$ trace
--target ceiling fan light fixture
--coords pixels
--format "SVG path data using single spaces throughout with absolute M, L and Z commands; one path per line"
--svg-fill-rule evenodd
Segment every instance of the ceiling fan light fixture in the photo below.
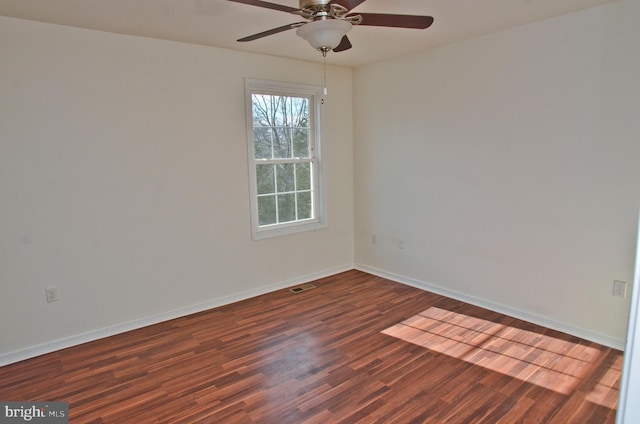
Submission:
M 353 26 L 350 22 L 340 19 L 321 19 L 306 24 L 297 29 L 296 34 L 307 41 L 314 49 L 326 52 L 333 49 L 339 45 L 342 39 Z

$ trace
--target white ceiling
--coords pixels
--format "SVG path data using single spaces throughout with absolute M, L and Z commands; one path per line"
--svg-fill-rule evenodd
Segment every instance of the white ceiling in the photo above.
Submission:
M 248 43 L 237 43 L 236 39 L 290 23 L 302 21 L 301 17 L 283 12 L 221 0 L 0 0 L 0 15 L 25 19 L 112 32 L 226 48 L 305 60 L 322 61 L 321 53 L 315 51 L 291 30 Z M 353 45 L 352 49 L 338 53 L 329 53 L 326 63 L 354 67 L 464 39 L 608 3 L 614 0 L 368 0 L 356 8 L 354 12 L 412 14 L 433 16 L 436 22 L 427 30 L 369 27 L 355 27 L 347 34 Z M 298 0 L 266 0 L 297 8 Z

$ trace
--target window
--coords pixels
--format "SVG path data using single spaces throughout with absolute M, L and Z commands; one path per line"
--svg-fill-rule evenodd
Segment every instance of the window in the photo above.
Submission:
M 320 87 L 253 80 L 246 80 L 247 108 L 247 123 L 253 238 L 259 239 L 321 228 L 325 225 L 322 198 L 320 152 Z

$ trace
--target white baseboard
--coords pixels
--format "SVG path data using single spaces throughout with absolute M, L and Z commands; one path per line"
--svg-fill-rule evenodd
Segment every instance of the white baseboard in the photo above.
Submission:
M 194 305 L 115 325 L 71 336 L 8 353 L 0 354 L 0 366 L 6 365 L 70 347 L 159 323 L 193 314 L 239 301 L 296 285 L 309 282 L 346 271 L 354 269 L 353 264 L 348 264 L 330 269 L 300 277 L 232 295 L 211 299 L 205 302 Z
M 408 277 L 361 264 L 355 263 L 355 269 L 427 291 L 471 304 L 506 315 L 555 330 L 610 347 L 620 350 L 624 349 L 625 341 L 611 336 L 551 319 L 524 311 L 516 309 L 484 299 L 475 297 L 439 286 L 424 282 Z
M 0 354 L 0 366 L 6 365 L 81 344 L 130 331 L 173 319 L 186 316 L 296 285 L 309 282 L 353 269 L 362 271 L 404 284 L 478 306 L 516 318 L 569 334 L 620 350 L 624 349 L 625 341 L 620 339 L 586 329 L 553 320 L 459 292 L 424 282 L 408 277 L 361 264 L 347 264 L 340 267 L 334 268 L 232 295 L 211 299 L 202 303 L 99 329 L 37 345 L 16 351 Z

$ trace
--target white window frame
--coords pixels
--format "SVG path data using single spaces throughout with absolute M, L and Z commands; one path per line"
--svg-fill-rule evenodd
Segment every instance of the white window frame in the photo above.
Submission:
M 246 120 L 250 192 L 252 239 L 257 240 L 287 235 L 301 232 L 318 230 L 327 226 L 325 206 L 324 189 L 321 155 L 321 122 L 322 88 L 318 86 L 252 79 L 245 79 L 246 111 Z M 255 159 L 255 148 L 253 120 L 252 94 L 278 95 L 296 97 L 308 97 L 310 111 L 310 160 L 305 157 L 304 162 L 311 161 L 313 171 L 311 176 L 312 192 L 313 218 L 267 225 L 259 225 L 258 203 L 258 194 L 256 168 L 258 164 L 278 162 L 295 163 L 296 159 L 286 160 L 271 160 Z

